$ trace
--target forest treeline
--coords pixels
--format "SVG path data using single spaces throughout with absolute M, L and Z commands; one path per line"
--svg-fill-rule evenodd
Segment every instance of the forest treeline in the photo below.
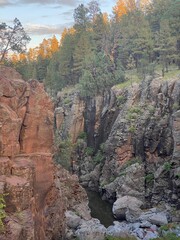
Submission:
M 82 96 L 90 96 L 101 93 L 115 84 L 125 81 L 125 71 L 134 69 L 143 76 L 154 73 L 154 68 L 158 63 L 161 67 L 163 76 L 168 69 L 169 65 L 176 64 L 180 69 L 180 0 L 143 0 L 139 1 L 131 0 L 118 0 L 113 8 L 111 17 L 106 13 L 102 13 L 98 3 L 92 0 L 87 6 L 80 4 L 74 11 L 74 25 L 68 29 L 64 29 L 60 42 L 54 36 L 50 39 L 44 39 L 38 48 L 30 49 L 28 53 L 18 55 L 14 54 L 8 64 L 12 65 L 22 74 L 25 79 L 34 78 L 44 82 L 47 89 L 56 92 L 67 86 L 73 85 L 77 85 L 80 91 Z

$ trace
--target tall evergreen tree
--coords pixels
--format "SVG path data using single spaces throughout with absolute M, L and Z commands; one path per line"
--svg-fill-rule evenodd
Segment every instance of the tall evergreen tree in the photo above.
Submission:
M 93 33 L 93 37 L 94 45 L 96 49 L 98 52 L 103 51 L 105 51 L 107 55 L 109 51 L 109 42 L 110 26 L 109 22 L 106 22 L 102 13 L 98 13 L 100 14 L 97 14 L 95 19 L 94 20 L 92 24 Z
M 139 62 L 142 58 L 148 58 L 150 62 L 153 51 L 153 39 L 151 31 L 149 24 L 144 15 L 142 11 L 136 10 L 137 11 L 129 12 L 123 16 L 121 20 L 118 24 L 119 30 L 119 35 L 118 42 L 116 47 L 115 60 L 120 58 L 124 67 L 126 67 L 129 56 L 132 55 L 136 63 L 136 67 L 138 66 Z
M 103 94 L 105 90 L 109 89 L 114 85 L 123 81 L 124 81 L 124 77 L 122 69 L 115 69 L 115 67 L 111 60 L 108 56 L 101 52 L 97 53 L 93 52 L 90 54 L 85 58 L 83 71 L 80 79 L 79 86 L 80 92 L 82 96 L 89 97 L 94 96 L 98 94 Z
M 88 16 L 89 11 L 87 7 L 86 7 L 82 4 L 80 4 L 74 11 L 74 20 L 75 24 L 74 27 L 78 32 L 84 31 L 88 28 L 90 19 L 89 18 L 89 14 Z
M 80 77 L 81 77 L 83 68 L 84 61 L 86 56 L 88 56 L 91 52 L 93 48 L 92 42 L 91 39 L 91 32 L 85 31 L 81 33 L 80 38 L 79 38 L 74 51 L 73 58 L 73 76 L 75 80 L 75 82 L 78 82 Z
M 155 47 L 154 49 L 158 54 L 160 62 L 162 65 L 162 74 L 164 77 L 165 68 L 167 72 L 168 70 L 168 65 L 176 58 L 175 54 L 176 50 L 176 45 L 175 38 L 170 34 L 170 30 L 169 23 L 167 20 L 163 20 L 165 21 L 161 21 L 159 34 L 158 32 L 156 35 L 155 43 Z
M 74 62 L 73 57 L 74 51 L 76 44 L 76 34 L 72 31 L 69 30 L 65 36 L 64 37 L 60 47 L 59 56 L 59 63 L 60 81 L 62 82 L 62 86 L 75 84 L 75 78 L 73 75 L 73 64 Z

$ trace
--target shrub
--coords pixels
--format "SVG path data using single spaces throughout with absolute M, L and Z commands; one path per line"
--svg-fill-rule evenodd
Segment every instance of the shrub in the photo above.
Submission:
M 126 97 L 122 95 L 121 95 L 117 96 L 116 102 L 117 104 L 117 106 L 119 106 L 125 103 L 126 99 Z
M 60 144 L 58 146 L 58 151 L 55 156 L 55 160 L 57 163 L 62 165 L 66 170 L 70 170 L 71 166 L 71 161 L 72 153 L 74 149 L 74 146 L 70 138 L 68 138 L 65 140 L 60 142 Z
M 146 183 L 152 183 L 154 179 L 154 174 L 152 173 L 150 173 L 146 175 L 145 178 Z
M 101 143 L 100 148 L 100 149 L 103 153 L 105 150 L 105 143 Z
M 79 140 L 80 139 L 86 140 L 87 138 L 87 133 L 85 132 L 80 132 L 78 136 Z
M 156 240 L 179 240 L 180 238 L 178 236 L 177 237 L 175 233 L 168 233 L 164 236 L 153 239 Z
M 98 151 L 94 157 L 93 156 L 93 161 L 97 164 L 103 161 L 104 157 L 104 156 L 101 151 Z
M 91 156 L 93 155 L 94 151 L 95 150 L 91 147 L 87 147 L 85 150 L 86 155 Z
M 177 224 L 175 223 L 170 223 L 166 224 L 160 227 L 160 231 L 167 231 L 171 229 L 175 229 L 177 226 Z
M 134 106 L 129 109 L 128 110 L 127 116 L 127 120 L 132 121 L 130 122 L 137 120 L 137 119 L 140 115 L 142 112 L 141 108 L 138 106 Z
M 176 111 L 180 109 L 180 105 L 178 103 L 174 103 L 172 108 L 174 108 L 172 109 Z
M 133 125 L 131 126 L 130 126 L 128 130 L 130 131 L 128 132 L 135 133 L 136 129 L 134 125 Z
M 137 113 L 133 113 L 129 112 L 127 115 L 127 120 L 132 121 L 136 120 L 138 116 Z
M 135 107 L 131 107 L 129 110 L 130 113 L 134 113 L 141 114 L 142 112 L 141 108 L 137 106 L 133 106 Z
M 67 105 L 71 103 L 71 99 L 67 97 L 67 98 L 64 99 L 63 102 L 66 106 Z
M 3 220 L 6 216 L 6 213 L 4 209 L 6 206 L 4 196 L 7 194 L 0 194 L 0 232 L 4 232 L 4 225 Z
M 164 164 L 164 169 L 167 173 L 168 172 L 172 169 L 172 167 L 171 163 L 167 162 Z
M 153 114 L 155 111 L 155 107 L 153 106 L 149 106 L 148 109 L 150 114 Z

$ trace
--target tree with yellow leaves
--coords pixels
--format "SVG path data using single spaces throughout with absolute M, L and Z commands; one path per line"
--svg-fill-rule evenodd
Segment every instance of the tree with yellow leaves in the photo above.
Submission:
M 116 18 L 116 20 L 119 20 L 123 15 L 127 13 L 127 8 L 125 3 L 124 0 L 118 0 L 116 4 L 113 8 L 113 12 Z
M 50 39 L 49 38 L 50 42 L 50 48 L 51 54 L 52 54 L 58 51 L 59 47 L 59 43 L 55 35 Z
M 122 16 L 128 12 L 134 11 L 136 9 L 140 9 L 144 11 L 145 11 L 146 7 L 153 1 L 149 0 L 119 0 L 115 3 L 117 4 L 113 7 L 113 11 L 115 15 L 117 20 L 119 20 Z

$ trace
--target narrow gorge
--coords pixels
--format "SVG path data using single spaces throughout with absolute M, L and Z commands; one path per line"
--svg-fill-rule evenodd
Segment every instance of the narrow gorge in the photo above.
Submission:
M 54 103 L 45 91 L 43 84 L 35 80 L 24 81 L 19 73 L 11 68 L 0 66 L 0 193 L 3 197 L 6 205 L 0 239 L 27 240 L 70 240 L 74 239 L 87 240 L 98 240 L 111 239 L 107 236 L 148 240 L 159 236 L 158 232 L 161 226 L 165 226 L 169 223 L 176 226 L 173 230 L 177 236 L 180 236 L 179 224 L 180 220 L 180 81 L 179 76 L 166 82 L 159 77 L 150 77 L 138 84 L 134 83 L 130 86 L 125 88 L 115 86 L 101 96 L 84 98 L 80 97 L 79 92 L 74 88 L 67 88 L 63 91 L 58 93 Z M 109 226 L 104 226 L 97 218 L 91 218 L 86 189 L 99 193 L 102 199 L 112 204 L 112 212 L 116 220 Z
M 78 175 L 81 185 L 93 191 L 99 192 L 102 199 L 114 203 L 113 208 L 113 213 L 116 218 L 121 221 L 125 220 L 132 223 L 145 219 L 159 226 L 172 222 L 180 222 L 180 101 L 180 80 L 178 76 L 167 81 L 163 80 L 162 77 L 148 77 L 139 84 L 134 83 L 128 87 L 115 86 L 103 95 L 92 98 L 81 98 L 76 90 L 72 89 L 68 89 L 58 93 L 57 106 L 55 110 L 56 136 L 61 143 L 59 145 L 59 153 L 56 157 L 56 161 L 59 162 L 72 172 Z M 131 229 L 131 233 L 139 239 L 148 239 L 158 237 L 151 229 L 152 234 L 147 235 L 145 230 L 140 229 L 141 234 Z M 153 219 L 158 219 L 150 221 L 150 217 L 143 217 L 143 211 L 148 212 L 149 216 L 154 213 Z M 120 232 L 125 231 L 126 235 L 129 230 L 125 227 L 119 226 Z M 69 152 L 66 162 L 63 161 L 64 152 Z M 110 235 L 114 234 L 119 227 L 115 225 Z M 117 236 L 124 236 L 123 233 L 117 233 Z

